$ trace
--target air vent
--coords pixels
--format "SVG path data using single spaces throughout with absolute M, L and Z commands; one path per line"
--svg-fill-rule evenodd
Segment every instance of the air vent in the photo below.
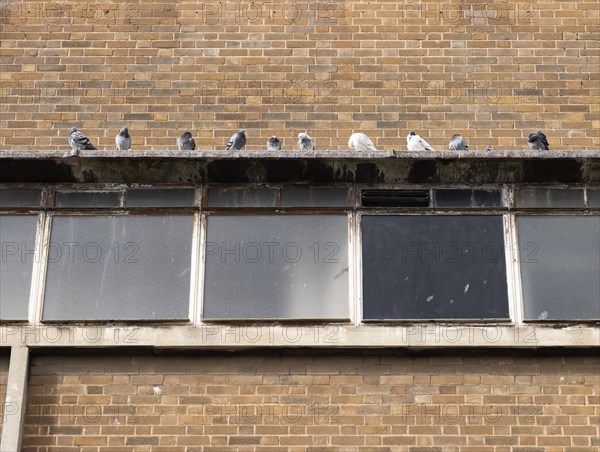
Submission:
M 363 190 L 362 195 L 362 207 L 429 207 L 429 190 Z

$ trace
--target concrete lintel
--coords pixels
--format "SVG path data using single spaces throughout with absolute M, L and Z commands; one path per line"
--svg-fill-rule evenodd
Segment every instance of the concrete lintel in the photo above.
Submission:
M 17 452 L 21 450 L 21 445 L 23 430 L 26 407 L 26 398 L 28 371 L 29 349 L 27 346 L 19 345 L 11 348 L 10 360 L 7 384 L 7 390 L 3 413 L 3 428 L 0 449 L 3 452 Z
M 22 325 L 0 325 L 0 346 L 11 346 L 26 345 L 32 348 L 73 347 L 84 348 L 141 347 L 202 349 L 240 349 L 256 347 L 290 348 L 295 347 L 322 348 L 396 348 L 419 349 L 460 348 L 477 348 L 481 347 L 513 349 L 530 348 L 592 348 L 600 345 L 600 328 L 592 324 L 551 325 L 535 324 L 514 325 L 495 323 L 485 324 L 459 324 L 424 323 L 388 325 L 303 324 L 238 324 L 188 325 L 147 324 L 143 325 L 96 325 L 92 324 L 52 325 L 47 324 L 34 326 Z

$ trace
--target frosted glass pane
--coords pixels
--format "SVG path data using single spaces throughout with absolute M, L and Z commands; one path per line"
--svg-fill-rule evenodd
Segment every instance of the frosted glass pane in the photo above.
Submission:
M 434 201 L 436 207 L 501 207 L 503 204 L 500 190 L 481 190 L 459 189 L 449 189 L 447 190 L 434 190 Z
M 35 239 L 37 220 L 37 216 L 33 215 L 23 216 L 9 216 L 1 215 L 0 220 L 0 240 L 1 248 L 0 271 L 0 320 L 25 320 L 28 316 L 28 305 L 31 287 L 32 270 L 34 261 Z
M 74 208 L 79 207 L 83 208 L 108 207 L 120 207 L 120 193 L 116 192 L 57 192 L 55 202 L 56 207 L 61 207 Z
M 589 207 L 598 208 L 600 208 L 600 190 L 587 190 L 587 194 Z
M 284 216 L 208 216 L 204 302 L 204 319 L 344 319 L 349 317 L 348 252 L 347 244 L 348 220 L 346 215 L 288 215 Z
M 0 190 L 0 207 L 39 207 L 41 202 L 41 190 L 35 189 L 10 189 L 8 190 Z
M 600 319 L 600 216 L 557 216 L 527 217 L 518 217 L 518 229 L 525 319 L 549 320 Z
M 515 191 L 516 203 L 517 207 L 532 208 L 568 208 L 583 207 L 583 190 L 579 189 L 523 189 Z
M 498 216 L 362 216 L 363 308 L 365 320 L 402 319 L 466 319 L 509 318 L 502 217 Z
M 133 189 L 126 192 L 126 207 L 193 207 L 195 194 L 193 189 Z
M 276 201 L 276 191 L 268 189 L 209 189 L 208 194 L 208 207 L 275 207 Z
M 342 207 L 349 205 L 348 196 L 348 189 L 281 189 L 281 207 Z
M 47 276 L 43 320 L 84 320 L 187 319 L 189 307 L 190 273 L 193 216 L 55 216 L 53 219 Z

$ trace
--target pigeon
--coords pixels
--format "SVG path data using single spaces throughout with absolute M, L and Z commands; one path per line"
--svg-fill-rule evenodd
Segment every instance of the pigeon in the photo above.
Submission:
M 539 131 L 528 134 L 528 143 L 529 147 L 533 150 L 549 150 L 549 145 L 546 136 L 542 132 Z
M 177 139 L 177 143 L 179 150 L 195 150 L 196 146 L 196 144 L 193 138 L 191 132 L 187 131 L 181 135 L 182 136 Z
M 464 137 L 463 137 L 459 134 L 454 134 L 449 144 L 449 150 L 468 150 L 468 145 Z
M 306 151 L 311 151 L 315 149 L 315 141 L 306 133 L 299 133 L 298 136 L 298 142 L 299 148 L 301 151 L 308 150 Z
M 268 139 L 267 144 L 267 150 L 272 151 L 277 151 L 281 150 L 281 143 L 279 139 L 275 136 L 272 136 Z
M 117 150 L 123 151 L 131 149 L 131 138 L 128 132 L 128 127 L 123 127 L 115 137 L 115 141 Z
M 363 133 L 354 133 L 349 137 L 348 145 L 351 150 L 358 151 L 377 151 L 373 143 L 367 135 Z
M 226 150 L 240 150 L 246 145 L 246 140 L 245 129 L 241 129 L 232 136 L 227 144 Z
M 87 136 L 80 132 L 74 127 L 70 129 L 68 141 L 73 151 L 86 150 L 96 150 L 97 148 L 93 146 L 91 142 Z
M 413 131 L 410 131 L 407 137 L 407 146 L 409 151 L 433 151 L 433 148 L 423 139 Z
M 488 147 L 487 145 L 486 151 L 493 151 L 493 148 L 490 144 Z

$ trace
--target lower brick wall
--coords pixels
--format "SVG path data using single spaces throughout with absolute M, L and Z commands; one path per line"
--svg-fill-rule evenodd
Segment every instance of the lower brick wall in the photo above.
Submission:
M 486 451 L 597 451 L 600 419 L 599 371 L 600 359 L 591 354 L 570 351 L 563 354 L 520 353 L 430 354 L 405 355 L 373 350 L 357 352 L 290 351 L 218 354 L 122 355 L 97 354 L 71 355 L 32 355 L 23 450 L 28 452 L 67 451 L 255 451 L 405 451 L 409 452 Z

